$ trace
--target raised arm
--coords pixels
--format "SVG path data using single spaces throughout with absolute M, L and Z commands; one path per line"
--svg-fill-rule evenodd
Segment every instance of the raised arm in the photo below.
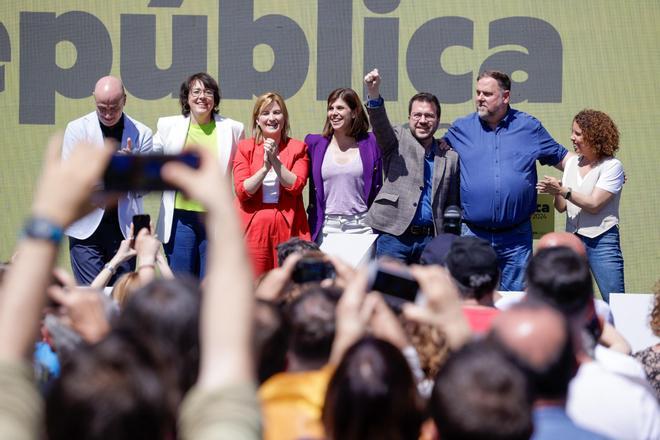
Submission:
M 52 269 L 56 258 L 58 245 L 65 228 L 90 209 L 90 196 L 111 155 L 111 148 L 99 148 L 84 144 L 78 145 L 73 149 L 67 161 L 61 161 L 60 156 L 61 137 L 54 137 L 50 142 L 47 151 L 44 168 L 31 209 L 31 226 L 26 227 L 26 233 L 18 246 L 16 259 L 6 274 L 0 293 L 0 361 L 17 361 L 25 358 L 31 349 L 46 297 L 45 292 L 51 280 Z
M 211 153 L 200 149 L 201 165 L 197 171 L 182 164 L 172 163 L 166 165 L 162 171 L 163 178 L 203 205 L 207 213 L 206 224 L 208 235 L 208 265 L 207 274 L 203 287 L 200 334 L 200 370 L 197 384 L 183 405 L 181 419 L 182 438 L 189 439 L 234 438 L 248 439 L 259 438 L 259 408 L 257 400 L 251 344 L 253 297 L 250 265 L 244 245 L 242 231 L 233 205 L 229 182 L 223 177 L 216 160 Z
M 379 100 L 381 105 L 375 106 L 371 106 L 368 102 L 366 107 L 377 143 L 385 158 L 391 154 L 398 150 L 398 139 L 387 115 L 384 104 L 380 95 L 380 91 L 379 87 L 382 80 L 379 74 L 378 69 L 374 69 L 365 76 L 364 81 L 367 87 L 369 100 Z

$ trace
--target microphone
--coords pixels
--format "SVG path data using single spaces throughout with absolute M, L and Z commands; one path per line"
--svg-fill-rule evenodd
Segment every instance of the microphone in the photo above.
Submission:
M 461 235 L 462 214 L 461 210 L 458 206 L 454 205 L 449 205 L 445 210 L 443 216 L 443 229 L 444 233 L 448 233 L 457 235 Z

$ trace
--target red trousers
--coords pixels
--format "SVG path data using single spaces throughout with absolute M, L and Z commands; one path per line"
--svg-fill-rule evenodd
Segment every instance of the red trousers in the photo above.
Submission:
M 264 206 L 263 208 L 256 212 L 246 230 L 245 235 L 245 240 L 249 255 L 251 259 L 255 278 L 272 269 L 277 266 L 277 245 L 288 240 L 292 235 L 291 227 L 287 222 L 285 218 L 275 206 L 271 207 Z

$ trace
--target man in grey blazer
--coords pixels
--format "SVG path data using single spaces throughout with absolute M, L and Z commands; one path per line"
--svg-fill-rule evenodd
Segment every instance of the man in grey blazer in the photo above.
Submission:
M 116 207 L 99 206 L 89 214 L 72 224 L 64 233 L 69 236 L 69 248 L 72 269 L 77 282 L 84 285 L 89 285 L 102 270 L 107 270 L 113 274 L 111 282 L 119 275 L 134 268 L 135 260 L 125 262 L 116 268 L 107 263 L 114 256 L 122 240 L 130 238 L 130 227 L 133 215 L 143 212 L 142 197 L 139 193 L 130 192 L 121 195 Z M 127 99 L 121 79 L 111 76 L 106 76 L 97 81 L 93 94 L 96 110 L 69 123 L 65 130 L 62 149 L 62 159 L 66 160 L 77 144 L 85 142 L 102 147 L 105 140 L 115 141 L 119 150 L 126 154 L 149 154 L 152 149 L 152 129 L 124 114 L 123 109 Z
M 438 142 L 433 136 L 439 125 L 441 109 L 437 98 L 429 93 L 419 93 L 412 97 L 409 103 L 409 119 L 407 124 L 392 126 L 388 118 L 379 89 L 381 79 L 378 70 L 374 69 L 365 76 L 369 97 L 367 109 L 372 127 L 383 156 L 384 183 L 368 212 L 367 222 L 379 235 L 376 244 L 376 257 L 389 256 L 409 263 L 418 263 L 425 245 L 435 236 L 443 231 L 443 216 L 446 206 L 459 205 L 459 169 L 457 153 L 439 147 Z

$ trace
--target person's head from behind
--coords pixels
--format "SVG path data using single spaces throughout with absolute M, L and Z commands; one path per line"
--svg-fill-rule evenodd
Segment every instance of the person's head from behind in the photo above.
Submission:
M 180 389 L 182 393 L 191 387 L 196 380 L 199 366 L 199 322 L 201 294 L 197 285 L 192 281 L 177 279 L 173 280 L 155 280 L 136 291 L 128 300 L 115 327 L 128 333 L 147 347 L 151 347 L 174 370 L 178 378 Z
M 267 138 L 271 138 L 284 143 L 288 141 L 290 129 L 288 111 L 283 97 L 278 92 L 269 92 L 261 95 L 257 98 L 253 108 L 252 117 L 253 124 L 252 129 L 253 135 L 257 143 L 261 143 Z
M 476 110 L 481 120 L 491 125 L 495 125 L 504 118 L 508 110 L 510 99 L 511 81 L 509 76 L 504 72 L 492 70 L 487 70 L 478 75 L 475 98 Z
M 569 383 L 577 370 L 577 363 L 574 352 L 571 334 L 567 321 L 561 313 L 552 307 L 539 301 L 530 300 L 520 303 L 499 315 L 495 320 L 489 337 L 505 349 L 527 376 L 535 398 L 562 404 L 568 392 Z
M 253 337 L 253 342 L 255 357 L 257 360 L 257 374 L 259 383 L 262 383 L 275 374 L 285 370 L 287 364 L 286 359 L 287 355 L 289 331 L 287 322 L 283 313 L 278 305 L 268 301 L 258 299 L 255 304 L 254 316 L 255 318 L 255 329 Z
M 422 145 L 427 146 L 432 142 L 433 136 L 437 129 L 440 121 L 441 111 L 440 103 L 435 95 L 427 92 L 422 92 L 415 95 L 410 99 L 408 107 L 409 119 L 409 127 L 413 135 Z
M 550 232 L 543 235 L 539 240 L 536 247 L 537 252 L 543 249 L 563 246 L 571 249 L 581 256 L 585 258 L 587 257 L 586 248 L 583 242 L 578 238 L 576 234 L 564 231 L 559 231 L 557 232 Z
M 361 101 L 357 93 L 352 88 L 339 88 L 332 91 L 328 97 L 327 102 L 327 117 L 322 134 L 326 137 L 330 137 L 336 132 L 355 138 L 358 138 L 366 135 L 369 128 L 369 122 Z
M 129 272 L 120 276 L 116 281 L 111 292 L 111 296 L 118 305 L 122 311 L 128 299 L 140 286 L 140 278 L 138 272 Z
M 584 349 L 587 354 L 591 355 L 599 339 L 602 329 L 601 324 L 595 312 L 593 286 L 587 259 L 579 255 L 570 248 L 560 246 L 540 250 L 531 259 L 526 270 L 526 292 L 529 299 L 543 301 L 558 309 L 567 319 L 572 332 L 576 350 Z
M 118 439 L 173 438 L 175 425 L 176 397 L 171 391 L 176 387 L 158 372 L 158 363 L 151 355 L 150 351 L 133 342 L 131 336 L 113 331 L 109 336 L 96 345 L 84 347 L 77 351 L 70 361 L 63 366 L 61 377 L 56 381 L 46 399 L 46 425 L 47 437 L 52 440 L 85 439 L 97 440 L 106 439 Z
M 341 293 L 337 288 L 323 287 L 317 284 L 303 291 L 300 295 L 289 304 L 285 312 L 289 331 L 289 344 L 288 357 L 291 368 L 299 371 L 319 369 L 327 363 L 330 355 L 335 334 L 335 328 L 336 306 Z
M 418 438 L 423 417 L 414 379 L 405 358 L 397 348 L 388 342 L 372 338 L 366 338 L 359 341 L 348 350 L 336 370 L 328 386 L 322 417 L 325 430 L 329 439 L 337 440 L 370 439 L 414 439 Z
M 489 302 L 491 306 L 493 294 L 499 283 L 500 272 L 496 253 L 487 241 L 476 237 L 462 236 L 455 239 L 451 245 L 445 261 L 447 267 L 464 300 L 470 299 Z
M 504 440 L 529 439 L 533 431 L 531 397 L 525 375 L 506 355 L 496 344 L 486 340 L 482 340 L 468 344 L 449 357 L 440 370 L 430 399 L 429 408 L 441 440 L 455 440 L 500 439 Z
M 297 252 L 302 253 L 309 251 L 320 251 L 320 248 L 318 244 L 314 242 L 301 239 L 298 237 L 293 237 L 288 240 L 277 245 L 276 249 L 277 249 L 278 266 L 282 266 L 285 259 L 290 255 Z
M 619 148 L 619 131 L 616 125 L 609 115 L 600 111 L 590 109 L 586 109 L 581 111 L 574 117 L 572 131 L 571 140 L 577 153 L 595 159 L 614 156 Z
M 435 265 L 446 266 L 446 259 L 452 244 L 458 237 L 457 235 L 449 233 L 440 233 L 432 240 L 425 247 L 420 258 L 421 265 Z
M 575 316 L 584 311 L 593 299 L 593 289 L 590 271 L 587 260 L 568 247 L 560 246 L 540 250 L 531 259 L 526 269 L 525 279 L 527 295 L 532 299 L 537 299 L 551 304 L 568 316 Z

